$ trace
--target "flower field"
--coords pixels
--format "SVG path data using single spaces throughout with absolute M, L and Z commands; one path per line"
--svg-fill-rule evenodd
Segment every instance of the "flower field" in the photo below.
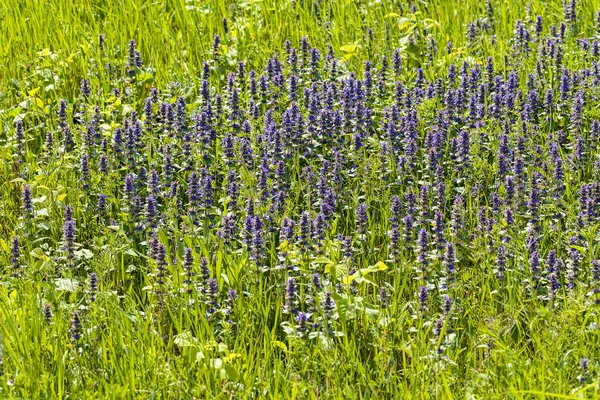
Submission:
M 571 399 L 600 398 L 600 2 L 588 0 L 515 2 L 449 1 L 248 0 L 244 1 L 159 0 L 79 1 L 6 0 L 0 11 L 0 399 L 193 399 L 258 398 Z

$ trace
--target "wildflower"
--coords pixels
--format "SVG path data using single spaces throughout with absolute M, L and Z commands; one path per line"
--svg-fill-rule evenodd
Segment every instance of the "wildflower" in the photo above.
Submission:
M 31 186 L 27 185 L 24 185 L 22 193 L 23 210 L 26 218 L 29 218 L 33 216 L 33 208 L 32 195 Z
M 442 297 L 442 310 L 445 316 L 446 314 L 446 316 L 450 313 L 452 306 L 452 301 L 450 297 L 448 295 L 444 294 Z
M 294 278 L 289 278 L 287 282 L 285 298 L 286 300 L 284 312 L 294 314 L 298 314 L 297 301 L 297 287 Z
M 425 286 L 420 286 L 418 293 L 419 306 L 419 310 L 421 311 L 425 311 L 428 309 L 427 306 L 429 295 L 429 291 L 427 287 Z
M 356 213 L 356 224 L 357 232 L 360 234 L 365 234 L 366 232 L 366 227 L 368 220 L 367 212 L 367 208 L 365 203 L 362 203 L 358 205 Z
M 71 339 L 76 342 L 81 338 L 81 332 L 82 326 L 81 328 L 80 312 L 79 310 L 72 312 L 71 321 L 71 326 L 69 332 Z
M 185 289 L 187 293 L 191 293 L 192 289 L 191 289 L 193 269 L 194 258 L 192 253 L 192 249 L 186 247 L 184 250 L 184 255 L 183 264 L 184 274 L 185 278 L 183 282 Z
M 95 302 L 98 289 L 98 286 L 97 277 L 95 273 L 90 273 L 89 278 L 89 284 L 90 300 L 91 302 Z
M 69 218 L 67 220 L 67 213 L 65 210 L 65 221 L 63 227 L 63 251 L 67 259 L 71 262 L 74 257 L 74 247 L 75 233 L 76 227 L 75 222 Z
M 20 262 L 21 255 L 20 250 L 20 245 L 19 236 L 14 236 L 11 242 L 11 265 L 12 271 L 11 276 L 19 276 L 21 267 Z
M 297 324 L 296 325 L 296 331 L 301 337 L 307 330 L 307 323 L 308 323 L 310 319 L 309 315 L 304 312 L 299 312 L 296 317 L 295 320 Z
M 379 291 L 378 298 L 383 308 L 387 307 L 389 303 L 390 297 L 389 293 L 387 291 L 384 286 L 381 286 Z
M 44 317 L 45 322 L 48 324 L 52 322 L 53 313 L 52 312 L 52 308 L 50 304 L 49 303 L 45 303 L 42 309 L 42 310 Z

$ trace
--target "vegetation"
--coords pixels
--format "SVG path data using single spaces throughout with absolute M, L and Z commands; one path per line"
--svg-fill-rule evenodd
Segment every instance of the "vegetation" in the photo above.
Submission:
M 600 64 L 600 3 L 593 1 L 548 2 L 354 1 L 251 0 L 245 1 L 156 0 L 78 1 L 5 0 L 0 7 L 0 379 L 0 398 L 454 398 L 509 399 L 595 398 L 600 396 L 600 233 Z

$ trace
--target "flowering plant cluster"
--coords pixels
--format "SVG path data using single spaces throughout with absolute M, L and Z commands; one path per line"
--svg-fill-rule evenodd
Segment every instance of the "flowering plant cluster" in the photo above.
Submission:
M 228 69 L 219 35 L 214 35 L 211 53 L 198 71 L 197 84 L 174 82 L 159 86 L 135 41 L 130 41 L 126 59 L 93 67 L 110 70 L 108 83 L 89 75 L 81 80 L 78 95 L 48 104 L 45 113 L 17 113 L 7 136 L 11 184 L 18 193 L 12 209 L 16 216 L 8 226 L 12 238 L 2 242 L 7 260 L 3 275 L 2 307 L 14 310 L 21 297 L 34 296 L 36 329 L 47 345 L 39 359 L 55 363 L 51 344 L 73 351 L 69 367 L 74 380 L 89 380 L 79 367 L 111 376 L 101 365 L 115 350 L 102 345 L 107 336 L 118 335 L 136 353 L 153 343 L 168 366 L 181 362 L 200 371 L 216 371 L 232 392 L 261 395 L 243 375 L 252 369 L 238 360 L 252 341 L 268 341 L 273 365 L 305 377 L 304 358 L 319 352 L 337 352 L 339 364 L 350 359 L 393 371 L 391 380 L 410 381 L 410 371 L 445 376 L 464 374 L 461 353 L 468 350 L 478 368 L 505 361 L 511 351 L 531 352 L 528 357 L 555 358 L 555 353 L 534 354 L 557 328 L 551 323 L 577 309 L 579 343 L 588 340 L 588 352 L 577 347 L 569 372 L 574 390 L 585 390 L 597 378 L 600 289 L 600 255 L 596 248 L 600 215 L 600 113 L 600 35 L 578 36 L 579 5 L 574 0 L 565 5 L 563 22 L 547 25 L 542 17 L 518 20 L 502 54 L 485 54 L 475 46 L 482 36 L 492 37 L 498 19 L 489 3 L 483 16 L 467 26 L 466 43 L 473 56 L 457 55 L 452 42 L 439 43 L 427 29 L 408 36 L 408 46 L 426 41 L 421 60 L 415 63 L 406 47 L 391 48 L 353 70 L 336 48 L 315 48 L 306 36 L 296 43 L 288 41 L 261 66 L 250 68 L 242 61 Z M 0 370 L 19 383 L 18 352 L 5 334 Z M 96 43 L 106 58 L 111 44 L 101 35 Z M 121 314 L 126 334 L 106 320 Z M 135 329 L 149 331 L 149 342 L 137 342 Z M 2 316 L 20 331 L 19 313 Z M 371 388 L 373 395 L 387 390 Z M 506 365 L 503 374 L 515 373 Z

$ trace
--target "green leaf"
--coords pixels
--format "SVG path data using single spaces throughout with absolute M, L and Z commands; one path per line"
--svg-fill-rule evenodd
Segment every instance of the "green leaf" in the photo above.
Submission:
M 375 320 L 378 316 L 380 312 L 378 309 L 371 308 L 367 307 L 366 306 L 364 310 L 367 316 L 368 317 L 373 320 Z
M 347 44 L 340 47 L 340 51 L 341 51 L 345 53 L 355 53 L 358 47 L 357 45 L 353 44 Z
M 79 286 L 78 282 L 72 279 L 66 278 L 60 278 L 55 280 L 56 289 L 58 290 L 72 292 L 76 292 Z
M 352 304 L 345 298 L 336 293 L 333 293 L 332 296 L 336 304 L 339 316 L 341 321 L 344 322 L 352 320 L 356 317 L 355 305 Z
M 136 251 L 132 249 L 129 249 L 124 252 L 124 254 L 134 257 L 135 258 L 137 258 L 139 256 L 137 252 Z
M 340 263 L 335 266 L 335 274 L 337 279 L 341 279 L 342 278 L 348 274 L 348 266 L 344 263 Z
M 323 264 L 334 264 L 333 261 L 328 258 L 324 256 L 321 256 L 312 261 L 314 262 L 312 263 Z
M 0 239 L 0 245 L 6 253 L 10 253 L 11 250 L 6 241 L 1 238 Z
M 351 283 L 358 278 L 360 277 L 356 273 L 351 275 L 345 276 L 343 277 L 342 282 L 346 285 L 350 284 Z
M 88 259 L 88 260 L 93 258 L 93 252 L 88 249 L 82 248 L 84 249 L 79 250 L 75 252 L 76 255 L 81 258 L 82 257 Z
M 239 375 L 237 371 L 231 366 L 229 365 L 225 365 L 224 368 L 226 372 L 229 379 L 233 380 L 237 380 L 239 379 Z
M 153 77 L 151 73 L 147 72 L 142 72 L 144 73 L 139 74 L 137 78 L 140 82 L 141 81 L 148 83 L 152 82 L 154 78 Z
M 376 271 L 380 271 L 387 270 L 388 268 L 388 266 L 384 263 L 382 261 L 378 261 L 373 267 Z
M 179 334 L 174 337 L 174 344 L 179 347 L 194 347 L 198 345 L 198 340 L 193 336 L 191 332 L 187 331 L 186 331 Z
M 218 342 L 217 348 L 218 352 L 224 353 L 228 351 L 228 347 L 226 343 L 220 342 L 219 344 Z
M 48 257 L 43 250 L 44 249 L 38 248 L 34 248 L 30 253 L 30 255 L 34 258 L 42 260 L 44 260 Z
M 122 115 L 125 116 L 129 116 L 134 109 L 131 105 L 127 104 L 126 103 L 123 107 Z
M 388 269 L 387 265 L 380 261 L 373 265 L 366 268 L 360 269 L 360 275 L 365 276 L 371 273 L 379 271 L 383 271 Z
M 205 358 L 205 356 L 203 352 L 202 351 L 198 351 L 196 354 L 195 359 L 197 363 L 203 361 Z
M 272 343 L 275 347 L 279 347 L 280 348 L 286 352 L 288 351 L 286 344 L 280 341 L 276 340 L 275 339 Z

